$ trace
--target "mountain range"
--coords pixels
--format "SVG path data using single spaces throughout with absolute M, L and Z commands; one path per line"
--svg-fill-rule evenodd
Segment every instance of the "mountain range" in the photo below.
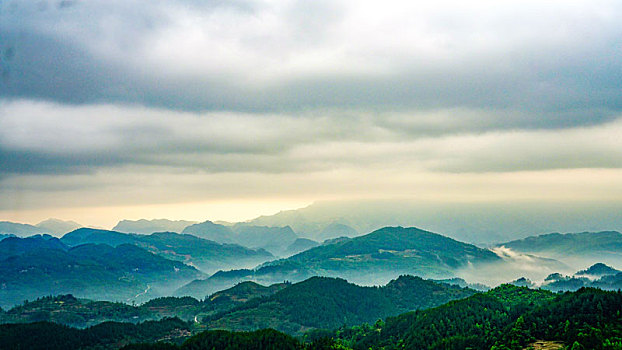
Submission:
M 601 231 L 599 232 L 592 232 L 570 233 L 563 234 L 559 233 L 552 233 L 527 237 L 523 239 L 506 242 L 498 245 L 512 250 L 512 251 L 550 257 L 556 259 L 576 265 L 584 265 L 596 262 L 603 262 L 611 264 L 618 264 L 622 259 L 622 233 L 615 231 Z
M 386 226 L 417 226 L 433 232 L 443 232 L 448 234 L 451 238 L 466 242 L 486 245 L 549 232 L 598 231 L 622 228 L 622 220 L 619 214 L 622 208 L 619 203 L 600 203 L 587 206 L 577 206 L 567 203 L 502 203 L 496 202 L 468 203 L 444 203 L 407 200 L 358 200 L 354 201 L 327 201 L 317 202 L 305 208 L 283 211 L 273 215 L 259 217 L 248 222 L 251 225 L 276 226 L 289 226 L 301 237 L 319 241 L 344 235 L 330 233 L 327 237 L 323 232 L 325 228 L 335 223 L 346 225 L 360 234 L 370 232 Z
M 255 299 L 226 311 L 204 319 L 209 328 L 236 330 L 254 330 L 264 328 L 272 328 L 292 334 L 300 334 L 312 328 L 330 329 L 346 325 L 352 325 L 368 322 L 374 322 L 378 319 L 412 310 L 421 309 L 437 306 L 452 300 L 463 298 L 475 294 L 474 290 L 434 282 L 411 276 L 402 276 L 382 287 L 361 287 L 341 279 L 322 277 L 314 277 L 287 287 L 267 297 Z
M 40 234 L 47 234 L 57 236 L 59 236 L 83 226 L 73 221 L 65 221 L 51 218 L 43 221 L 35 225 L 25 224 L 6 221 L 0 221 L 0 235 L 9 235 L 23 237 Z
M 597 288 L 605 290 L 617 290 L 622 289 L 622 271 L 613 268 L 602 263 L 597 263 L 587 269 L 579 271 L 571 275 L 566 275 L 559 273 L 550 274 L 539 287 L 554 291 L 575 291 L 581 288 L 588 287 Z
M 387 286 L 375 289 L 355 286 L 337 279 L 315 278 L 283 289 L 267 297 L 254 299 L 206 321 L 226 320 L 243 328 L 251 328 L 244 320 L 261 325 L 270 320 L 275 320 L 277 327 L 289 327 L 301 337 L 296 338 L 272 329 L 264 329 L 251 332 L 233 332 L 225 330 L 204 330 L 199 326 L 177 319 L 143 322 L 139 324 L 108 322 L 81 330 L 47 322 L 0 325 L 0 348 L 57 349 L 117 349 L 121 347 L 125 350 L 258 349 L 326 350 L 371 349 L 446 349 L 450 350 L 473 349 L 515 350 L 524 349 L 618 349 L 621 341 L 622 327 L 619 321 L 622 302 L 622 293 L 586 288 L 573 292 L 560 294 L 508 285 L 503 285 L 484 293 L 471 294 L 430 308 L 417 308 L 413 311 L 351 326 L 344 325 L 361 318 L 369 317 L 386 306 L 393 307 L 394 301 L 411 294 L 407 287 L 411 282 L 415 288 L 414 298 L 403 301 L 429 300 L 429 292 L 439 287 L 418 289 L 417 278 L 407 277 L 396 290 L 406 291 L 397 295 Z M 303 326 L 298 321 L 313 325 L 332 324 L 337 325 L 330 329 Z M 382 303 L 383 295 L 391 297 L 388 304 Z M 434 294 L 441 300 L 442 294 Z
M 116 246 L 122 244 L 130 244 L 140 247 L 160 256 L 194 266 L 206 273 L 211 273 L 224 268 L 238 268 L 251 267 L 274 258 L 270 253 L 262 249 L 251 249 L 234 244 L 222 244 L 188 234 L 179 234 L 171 232 L 159 232 L 148 235 L 140 234 L 130 234 L 113 231 L 86 228 L 82 228 L 66 234 L 61 238 L 62 242 L 70 246 L 75 246 L 86 243 L 105 244 Z
M 193 221 L 179 220 L 157 219 L 151 220 L 142 219 L 138 220 L 120 220 L 111 230 L 126 233 L 130 233 L 149 234 L 157 232 L 173 232 L 180 233 L 187 227 L 197 223 Z
M 260 283 L 271 284 L 286 280 L 297 282 L 313 276 L 328 276 L 344 278 L 356 283 L 367 284 L 384 284 L 402 274 L 412 274 L 430 278 L 441 278 L 454 277 L 457 270 L 467 266 L 476 266 L 504 262 L 501 258 L 492 251 L 457 241 L 444 236 L 415 228 L 387 227 L 359 237 L 333 240 L 287 258 L 266 263 L 254 269 L 223 271 L 217 273 L 204 280 L 193 281 L 176 292 L 176 295 L 190 295 L 201 297 L 208 293 L 231 286 L 241 281 L 252 280 Z
M 0 234 L 7 235 L 11 235 L 20 237 L 24 237 L 39 234 L 47 234 L 51 233 L 48 230 L 31 225 L 11 222 L 5 221 L 0 221 Z
M 195 236 L 221 243 L 233 243 L 256 249 L 263 249 L 277 256 L 288 256 L 299 252 L 309 246 L 307 245 L 301 245 L 298 249 L 298 245 L 294 244 L 299 237 L 290 226 L 274 227 L 250 225 L 243 223 L 227 226 L 210 221 L 206 221 L 198 224 L 191 225 L 185 228 L 181 233 L 195 235 Z
M 231 288 L 214 293 L 205 299 L 162 297 L 150 300 L 140 305 L 130 305 L 123 303 L 82 299 L 69 295 L 39 298 L 14 307 L 4 312 L 0 311 L 0 323 L 53 322 L 80 328 L 89 327 L 108 321 L 137 323 L 149 320 L 157 320 L 172 316 L 194 321 L 197 326 L 234 330 L 253 330 L 270 327 L 293 334 L 300 334 L 306 330 L 314 328 L 325 329 L 368 322 L 409 311 L 437 306 L 452 300 L 464 298 L 476 294 L 474 290 L 409 276 L 402 276 L 381 287 L 362 287 L 338 278 L 314 277 L 295 284 L 285 283 L 264 286 L 251 282 L 243 282 Z
M 87 297 L 106 300 L 142 300 L 149 297 L 169 294 L 171 288 L 202 276 L 201 272 L 180 262 L 169 260 L 151 253 L 139 247 L 129 244 L 120 244 L 115 247 L 104 244 L 87 244 L 71 247 L 56 238 L 48 236 L 36 236 L 27 238 L 10 237 L 0 241 L 0 251 L 2 255 L 0 262 L 0 295 L 1 307 L 11 306 L 26 300 L 46 295 L 71 294 L 81 297 Z

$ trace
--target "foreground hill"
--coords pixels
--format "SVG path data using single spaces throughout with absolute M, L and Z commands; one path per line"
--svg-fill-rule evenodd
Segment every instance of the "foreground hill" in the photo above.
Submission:
M 0 314 L 0 323 L 28 323 L 45 321 L 80 328 L 90 327 L 107 321 L 137 323 L 149 320 L 159 320 L 166 317 L 177 317 L 184 320 L 190 321 L 199 313 L 203 305 L 201 301 L 188 297 L 183 298 L 163 297 L 150 300 L 141 305 L 131 305 L 119 302 L 101 301 L 95 301 L 87 299 L 79 299 L 70 294 L 63 295 L 43 297 L 14 307 Z
M 233 287 L 213 294 L 204 300 L 200 300 L 190 297 L 159 297 L 138 305 L 118 302 L 100 301 L 78 298 L 70 294 L 64 295 L 40 297 L 35 300 L 25 302 L 6 311 L 0 310 L 0 324 L 9 323 L 26 323 L 46 321 L 74 327 L 83 328 L 92 326 L 108 321 L 136 323 L 151 320 L 159 320 L 166 317 L 175 317 L 188 321 L 195 321 L 203 317 L 225 312 L 252 299 L 267 297 L 291 285 L 286 283 L 277 284 L 266 287 L 252 282 L 244 282 Z
M 281 290 L 268 297 L 252 300 L 226 312 L 203 319 L 209 328 L 215 328 L 235 330 L 254 330 L 262 328 L 272 328 L 292 334 L 300 334 L 311 328 L 335 328 L 345 324 L 352 325 L 367 322 L 373 322 L 377 319 L 411 310 L 426 308 L 440 305 L 448 301 L 473 295 L 475 291 L 445 284 L 441 284 L 411 276 L 402 276 L 383 287 L 361 287 L 340 279 L 321 277 L 314 277 Z
M 178 261 L 172 261 L 153 254 L 139 247 L 128 244 L 122 244 L 115 247 L 102 244 L 87 244 L 71 247 L 54 238 L 47 239 L 43 236 L 24 238 L 8 238 L 0 241 L 0 250 L 4 253 L 0 261 L 0 306 L 5 307 L 17 304 L 26 299 L 32 299 L 45 295 L 67 294 L 105 300 L 139 300 L 147 294 L 154 295 L 168 293 L 170 289 L 203 275 L 199 271 Z
M 587 289 L 562 294 L 505 285 L 484 293 L 480 293 L 433 308 L 406 313 L 373 323 L 328 330 L 314 329 L 298 339 L 274 330 L 261 330 L 253 332 L 232 332 L 221 330 L 206 331 L 190 336 L 195 329 L 189 324 L 173 319 L 136 325 L 124 323 L 106 323 L 83 331 L 47 323 L 39 323 L 19 325 L 0 325 L 0 348 L 56 349 L 119 348 L 130 342 L 153 342 L 149 344 L 127 345 L 126 350 L 164 349 L 168 350 L 215 349 L 342 349 L 437 349 L 454 350 L 473 349 L 520 350 L 545 345 L 550 349 L 619 349 L 622 344 L 622 293 Z M 320 320 L 324 309 L 318 306 L 309 316 Z M 166 344 L 161 342 L 171 342 L 180 345 Z M 153 343 L 157 338 L 161 343 Z
M 138 220 L 122 220 L 118 222 L 112 230 L 125 233 L 130 233 L 149 234 L 157 232 L 173 232 L 180 233 L 187 227 L 197 223 L 192 221 L 160 219 L 149 220 L 143 219 Z
M 192 235 L 169 232 L 161 232 L 148 235 L 134 234 L 129 234 L 113 231 L 82 228 L 69 233 L 62 237 L 61 241 L 67 245 L 74 246 L 87 243 L 106 244 L 114 246 L 122 244 L 132 244 L 169 259 L 183 262 L 194 266 L 207 273 L 211 273 L 223 268 L 236 268 L 254 266 L 274 258 L 271 254 L 263 250 L 250 249 L 234 244 L 220 244 L 206 239 L 202 239 Z
M 606 292 L 594 289 L 583 289 L 576 292 L 556 295 L 542 291 L 510 286 L 502 286 L 487 293 L 475 295 L 466 299 L 449 303 L 439 307 L 388 318 L 384 324 L 354 328 L 349 331 L 340 331 L 339 336 L 342 343 L 357 349 L 402 349 L 525 349 L 538 340 L 561 349 L 563 345 L 573 349 L 619 349 L 622 342 L 622 325 L 619 314 L 622 310 L 622 292 Z
M 40 322 L 25 324 L 12 324 L 0 325 L 0 349 L 54 350 L 93 349 L 117 349 L 131 343 L 164 341 L 169 342 L 180 342 L 188 338 L 191 334 L 192 328 L 190 323 L 173 318 L 156 321 L 148 321 L 138 324 L 129 323 L 107 322 L 85 329 L 78 329 L 48 322 Z

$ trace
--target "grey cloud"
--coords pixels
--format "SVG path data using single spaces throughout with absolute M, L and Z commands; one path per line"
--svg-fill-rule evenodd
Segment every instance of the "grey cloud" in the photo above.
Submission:
M 596 124 L 612 120 L 622 109 L 620 41 L 622 30 L 613 18 L 622 13 L 622 6 L 609 2 L 599 4 L 610 12 L 610 17 L 576 11 L 544 11 L 542 15 L 554 15 L 550 24 L 526 13 L 518 13 L 514 23 L 496 24 L 494 8 L 479 27 L 455 13 L 447 17 L 429 9 L 429 19 L 414 17 L 424 23 L 404 23 L 404 34 L 383 22 L 378 24 L 378 33 L 367 33 L 356 25 L 374 27 L 356 16 L 357 6 L 348 2 L 294 2 L 282 8 L 273 3 L 247 2 L 106 2 L 79 2 L 64 10 L 35 11 L 19 3 L 13 11 L 2 9 L 0 31 L 14 57 L 3 64 L 3 82 L 0 86 L 0 95 L 9 98 L 42 99 L 74 104 L 125 103 L 188 111 L 232 111 L 250 113 L 298 113 L 311 110 L 334 109 L 358 111 L 403 112 L 455 109 L 485 110 L 500 113 L 497 117 L 479 121 L 465 129 L 554 128 Z M 436 43 L 448 43 L 428 48 L 427 35 Z M 409 33 L 421 36 L 420 41 L 408 38 Z M 403 34 L 401 46 L 392 43 Z M 497 17 L 512 19 L 508 14 L 500 13 Z M 187 37 L 175 37 L 170 31 Z
M 184 171 L 214 173 L 296 173 L 326 171 L 342 169 L 400 169 L 404 171 L 487 172 L 574 168 L 622 168 L 622 145 L 617 135 L 622 132 L 622 119 L 596 126 L 555 130 L 486 132 L 467 125 L 493 118 L 499 114 L 475 110 L 440 110 L 428 115 L 358 113 L 354 115 L 337 111 L 293 116 L 286 114 L 182 113 L 138 107 L 102 106 L 69 106 L 27 101 L 3 103 L 0 107 L 0 159 L 4 166 L 0 171 L 4 175 L 94 173 L 105 169 L 127 167 L 156 167 L 165 172 Z

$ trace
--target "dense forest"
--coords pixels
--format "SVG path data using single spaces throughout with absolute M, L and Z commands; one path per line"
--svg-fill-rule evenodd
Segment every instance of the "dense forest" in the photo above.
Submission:
M 558 346 L 552 348 L 612 350 L 622 348 L 622 292 L 587 288 L 561 294 L 509 285 L 503 285 L 487 292 L 479 293 L 432 308 L 419 310 L 353 326 L 340 326 L 333 329 L 313 329 L 298 337 L 270 329 L 247 332 L 236 332 L 221 330 L 201 330 L 191 323 L 173 318 L 136 324 L 109 322 L 84 329 L 78 329 L 47 322 L 0 325 L 0 349 L 116 349 L 124 347 L 129 350 L 154 349 L 352 349 L 477 349 L 512 350 L 526 349 L 538 341 Z M 319 308 L 315 310 L 302 310 L 310 317 L 321 318 L 327 310 Z M 155 306 L 162 301 L 154 301 Z
M 105 322 L 95 326 L 84 329 L 79 329 L 48 322 L 41 322 L 18 324 L 6 324 L 0 326 L 0 349 L 58 350 L 81 349 L 117 349 L 130 343 L 153 342 L 159 341 L 172 342 L 177 342 L 186 338 L 191 334 L 190 323 L 175 318 L 168 318 L 158 321 L 147 321 L 138 324 L 111 322 Z
M 546 291 L 504 285 L 485 293 L 477 294 L 465 299 L 451 302 L 436 308 L 408 313 L 377 322 L 373 326 L 367 325 L 345 328 L 330 332 L 318 332 L 307 334 L 307 339 L 315 339 L 322 336 L 329 336 L 342 345 L 355 349 L 396 349 L 400 348 L 417 349 L 524 349 L 537 340 L 561 342 L 571 349 L 622 349 L 622 293 L 588 288 L 557 295 Z
M 299 335 L 312 328 L 335 328 L 344 325 L 354 325 L 366 322 L 373 322 L 377 319 L 413 310 L 422 309 L 441 305 L 451 300 L 460 299 L 475 294 L 474 290 L 428 280 L 411 276 L 401 276 L 382 287 L 362 287 L 337 278 L 313 277 L 305 281 L 294 284 L 267 297 L 257 298 L 223 312 L 204 318 L 204 322 L 211 328 L 238 330 L 255 330 L 259 328 L 273 328 L 290 334 Z

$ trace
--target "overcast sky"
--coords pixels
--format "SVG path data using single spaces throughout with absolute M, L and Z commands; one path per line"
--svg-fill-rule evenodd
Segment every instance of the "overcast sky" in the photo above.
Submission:
M 214 219 L 241 220 L 328 199 L 405 198 L 426 201 L 506 201 L 622 202 L 622 3 L 618 1 L 431 1 L 199 1 L 115 0 L 95 1 L 8 1 L 0 1 L 0 220 L 34 222 L 53 216 L 109 227 L 121 218 L 160 217 L 197 220 Z

